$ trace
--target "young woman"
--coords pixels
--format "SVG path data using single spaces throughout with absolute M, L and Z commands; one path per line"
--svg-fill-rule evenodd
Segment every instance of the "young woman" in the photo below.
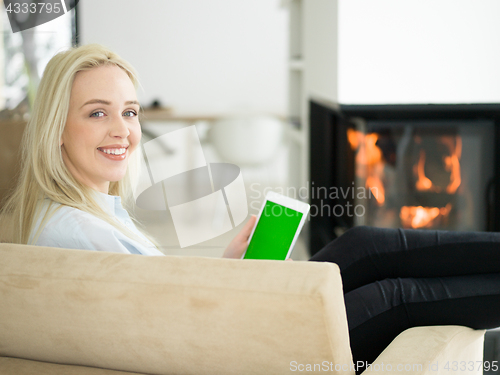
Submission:
M 23 144 L 22 170 L 17 188 L 3 210 L 13 216 L 15 230 L 14 239 L 15 243 L 152 255 L 163 255 L 137 227 L 124 206 L 130 208 L 136 151 L 141 135 L 138 119 L 139 106 L 135 90 L 137 79 L 133 68 L 118 56 L 100 45 L 88 45 L 58 54 L 48 64 L 40 84 L 31 118 L 27 127 Z M 413 326 L 457 324 L 478 328 L 492 328 L 500 325 L 500 234 L 397 230 L 360 227 L 351 230 L 316 254 L 311 260 L 335 262 L 340 265 L 344 287 L 346 308 L 354 360 L 372 362 L 399 332 Z M 223 256 L 239 258 L 245 250 L 247 239 L 256 220 L 253 216 L 226 250 Z
M 132 184 L 138 155 L 135 151 L 141 139 L 141 131 L 138 119 L 139 107 L 136 94 L 137 76 L 133 68 L 116 54 L 99 45 L 87 45 L 61 53 L 52 58 L 46 68 L 38 90 L 34 107 L 24 135 L 22 154 L 22 168 L 17 188 L 4 208 L 4 212 L 11 213 L 14 223 L 14 242 L 66 248 L 97 250 L 148 255 L 163 255 L 157 248 L 137 227 L 125 207 L 132 207 Z M 246 247 L 246 241 L 256 220 L 252 217 L 242 231 L 230 244 L 224 253 L 224 257 L 240 257 Z

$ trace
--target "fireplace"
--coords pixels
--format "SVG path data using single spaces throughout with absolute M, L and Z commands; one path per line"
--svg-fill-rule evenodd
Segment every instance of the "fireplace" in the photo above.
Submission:
M 311 207 L 310 230 L 310 248 L 313 253 L 350 227 L 361 225 L 394 228 L 435 229 L 466 231 L 500 230 L 499 189 L 499 152 L 500 104 L 450 105 L 334 105 L 318 101 L 310 101 L 310 193 Z

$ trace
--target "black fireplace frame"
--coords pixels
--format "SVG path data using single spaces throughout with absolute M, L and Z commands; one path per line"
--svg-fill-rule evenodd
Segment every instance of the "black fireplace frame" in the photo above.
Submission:
M 333 186 L 346 189 L 348 181 L 354 181 L 354 155 L 347 142 L 345 134 L 348 128 L 352 126 L 351 118 L 361 118 L 366 121 L 385 120 L 410 121 L 421 120 L 425 121 L 440 120 L 486 120 L 494 123 L 494 144 L 493 177 L 487 187 L 487 191 L 485 195 L 487 211 L 486 215 L 487 231 L 500 231 L 500 104 L 495 103 L 487 104 L 444 104 L 378 105 L 342 105 L 311 98 L 309 105 L 309 111 L 310 137 L 309 192 L 320 186 L 328 187 Z M 311 215 L 309 227 L 309 248 L 312 255 L 347 229 L 354 226 L 354 218 L 346 215 L 340 217 L 333 215 Z M 333 199 L 311 195 L 310 200 L 311 206 L 329 205 L 333 207 L 339 204 L 343 206 L 355 204 L 350 197 Z

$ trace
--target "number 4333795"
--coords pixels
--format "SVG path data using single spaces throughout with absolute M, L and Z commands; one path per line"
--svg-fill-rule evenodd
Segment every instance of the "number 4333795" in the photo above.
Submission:
M 39 3 L 14 3 L 16 4 L 9 3 L 6 9 L 7 13 L 17 13 L 15 14 L 22 13 L 61 13 L 62 9 L 59 3 L 45 3 L 41 2 Z

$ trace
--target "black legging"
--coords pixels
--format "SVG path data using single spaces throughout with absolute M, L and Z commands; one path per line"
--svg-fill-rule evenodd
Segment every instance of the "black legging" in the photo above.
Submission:
M 341 271 L 352 352 L 354 360 L 372 362 L 397 335 L 410 327 L 436 325 L 462 325 L 477 329 L 500 327 L 500 233 L 388 229 L 365 227 L 355 227 L 328 245 L 312 257 L 311 261 L 325 261 L 337 263 Z

